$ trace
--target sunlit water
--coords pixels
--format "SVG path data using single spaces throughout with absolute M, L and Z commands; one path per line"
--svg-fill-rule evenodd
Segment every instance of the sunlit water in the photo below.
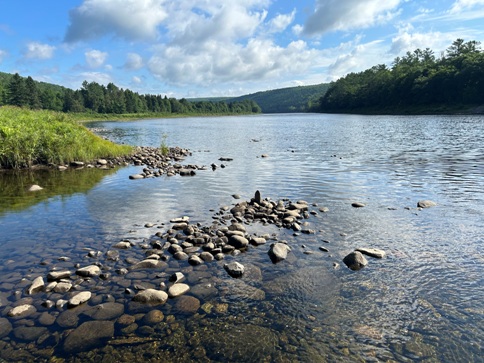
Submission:
M 261 276 L 242 281 L 266 293 L 262 301 L 239 294 L 233 281 L 216 261 L 200 272 L 219 289 L 216 295 L 200 302 L 229 303 L 225 313 L 178 315 L 172 301 L 160 310 L 175 316 L 179 333 L 164 330 L 142 349 L 158 351 L 142 357 L 132 344 L 106 345 L 90 354 L 113 355 L 113 348 L 121 356 L 139 359 L 246 361 L 405 361 L 482 362 L 484 327 L 483 239 L 484 231 L 484 116 L 372 116 L 299 114 L 209 118 L 162 119 L 127 122 L 98 122 L 87 125 L 112 140 L 134 145 L 159 146 L 167 134 L 166 143 L 190 149 L 193 153 L 184 163 L 220 167 L 197 172 L 196 177 L 164 177 L 132 181 L 127 176 L 141 171 L 142 167 L 127 167 L 109 171 L 83 170 L 45 175 L 1 176 L 3 189 L 0 214 L 1 259 L 0 292 L 5 307 L 21 297 L 11 293 L 25 289 L 32 277 L 46 272 L 53 265 L 70 266 L 55 259 L 65 255 L 85 266 L 87 248 L 104 252 L 122 238 L 149 239 L 158 229 L 144 228 L 144 223 L 167 224 L 172 217 L 188 215 L 192 223 L 210 224 L 218 208 L 239 202 L 231 197 L 235 192 L 248 201 L 258 189 L 264 197 L 307 201 L 318 214 L 307 220 L 317 234 L 293 236 L 292 232 L 259 225 L 247 226 L 248 230 L 275 233 L 293 246 L 289 259 L 274 266 L 267 255 L 268 245 L 254 247 L 233 259 L 261 270 Z M 387 257 L 380 260 L 369 257 L 369 265 L 356 273 L 346 268 L 341 260 L 358 246 L 385 249 Z M 3 339 L 8 348 L 27 349 L 35 357 L 38 349 L 11 334 Z M 56 191 L 35 197 L 25 192 L 27 184 L 38 184 Z M 438 206 L 417 211 L 417 201 L 424 199 L 434 200 Z M 48 327 L 50 335 L 63 330 L 55 324 Z M 365 208 L 352 208 L 351 202 L 364 202 Z M 87 181 L 80 183 L 82 173 L 90 173 Z M 64 355 L 56 345 L 52 351 L 58 356 Z M 329 213 L 318 212 L 319 207 L 329 207 Z M 234 158 L 229 162 L 218 161 L 220 157 Z M 51 265 L 39 265 L 42 260 L 51 260 Z M 329 253 L 318 250 L 321 245 L 329 249 Z M 108 291 L 117 296 L 115 287 Z

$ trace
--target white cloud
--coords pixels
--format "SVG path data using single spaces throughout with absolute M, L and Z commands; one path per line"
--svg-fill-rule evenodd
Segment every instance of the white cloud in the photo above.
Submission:
M 135 53 L 128 53 L 127 56 L 126 62 L 124 66 L 125 69 L 132 70 L 137 70 L 143 67 L 143 60 L 142 58 L 139 54 Z
M 141 78 L 136 76 L 133 76 L 132 78 L 132 82 L 135 84 L 141 84 L 142 82 Z
M 294 20 L 296 13 L 296 9 L 295 9 L 289 14 L 278 14 L 273 18 L 269 21 L 269 31 L 275 33 L 284 31 Z
M 308 19 L 304 27 L 305 33 L 311 35 L 323 34 L 328 32 L 337 31 L 344 31 L 352 29 L 366 28 L 375 24 L 387 22 L 395 16 L 395 11 L 402 0 L 389 0 L 385 1 L 377 0 L 316 0 L 316 7 L 315 11 Z
M 438 52 L 446 49 L 452 42 L 455 38 L 455 34 L 436 32 L 431 32 L 425 33 L 413 32 L 412 29 L 406 29 L 400 31 L 396 36 L 392 38 L 392 44 L 389 53 L 393 55 L 401 55 L 409 51 L 411 52 L 417 49 L 424 49 L 429 48 L 435 52 L 436 56 L 438 56 Z
M 158 34 L 157 28 L 166 17 L 167 14 L 163 6 L 165 1 L 161 0 L 85 0 L 80 6 L 70 11 L 70 23 L 65 36 L 65 42 L 73 42 L 87 40 L 101 37 L 108 34 L 113 34 L 124 39 L 133 40 L 154 39 Z
M 7 55 L 7 52 L 5 51 L 0 49 L 0 64 Z
M 456 1 L 455 1 L 450 10 L 450 13 L 459 13 L 464 10 L 468 10 L 477 6 L 483 6 L 484 4 L 484 0 L 458 0 Z
M 27 44 L 24 54 L 25 58 L 30 59 L 49 59 L 53 57 L 54 52 L 56 48 L 55 46 L 51 46 L 47 44 L 44 44 L 36 42 L 31 42 Z
M 86 52 L 85 51 L 85 56 L 86 62 L 90 68 L 98 68 L 102 66 L 106 60 L 108 56 L 108 53 L 97 50 L 91 50 Z
M 95 82 L 99 84 L 106 85 L 111 82 L 113 82 L 112 77 L 108 74 L 100 72 L 83 72 L 79 74 L 78 79 L 78 84 L 80 84 L 85 80 L 89 82 Z

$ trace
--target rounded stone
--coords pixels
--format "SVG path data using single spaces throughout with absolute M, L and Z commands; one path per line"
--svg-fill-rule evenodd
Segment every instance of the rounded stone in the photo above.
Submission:
M 188 292 L 190 289 L 189 285 L 182 283 L 177 283 L 173 285 L 168 289 L 168 295 L 170 298 L 174 298 L 182 295 Z
M 162 313 L 161 311 L 155 309 L 148 312 L 143 318 L 143 323 L 149 325 L 154 325 L 159 323 L 163 321 L 164 317 L 163 311 Z

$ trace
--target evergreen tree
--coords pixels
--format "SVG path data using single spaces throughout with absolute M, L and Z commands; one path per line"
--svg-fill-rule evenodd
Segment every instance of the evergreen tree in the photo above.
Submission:
M 27 102 L 26 99 L 27 99 L 25 83 L 24 79 L 17 73 L 15 73 L 10 82 L 8 87 L 7 100 L 8 104 L 20 107 L 25 106 Z
M 39 92 L 37 86 L 34 80 L 30 76 L 26 79 L 25 83 L 26 95 L 26 103 L 30 108 L 34 109 L 38 109 L 42 108 L 41 99 L 40 101 Z

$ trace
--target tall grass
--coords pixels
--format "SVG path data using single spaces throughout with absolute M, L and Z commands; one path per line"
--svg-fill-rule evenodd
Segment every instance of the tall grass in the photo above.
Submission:
M 30 167 L 37 164 L 62 164 L 74 161 L 90 161 L 100 158 L 107 158 L 130 154 L 132 150 L 132 146 L 118 145 L 99 137 L 80 125 L 67 114 L 48 111 L 37 111 L 13 107 L 0 107 L 0 168 L 19 168 Z

